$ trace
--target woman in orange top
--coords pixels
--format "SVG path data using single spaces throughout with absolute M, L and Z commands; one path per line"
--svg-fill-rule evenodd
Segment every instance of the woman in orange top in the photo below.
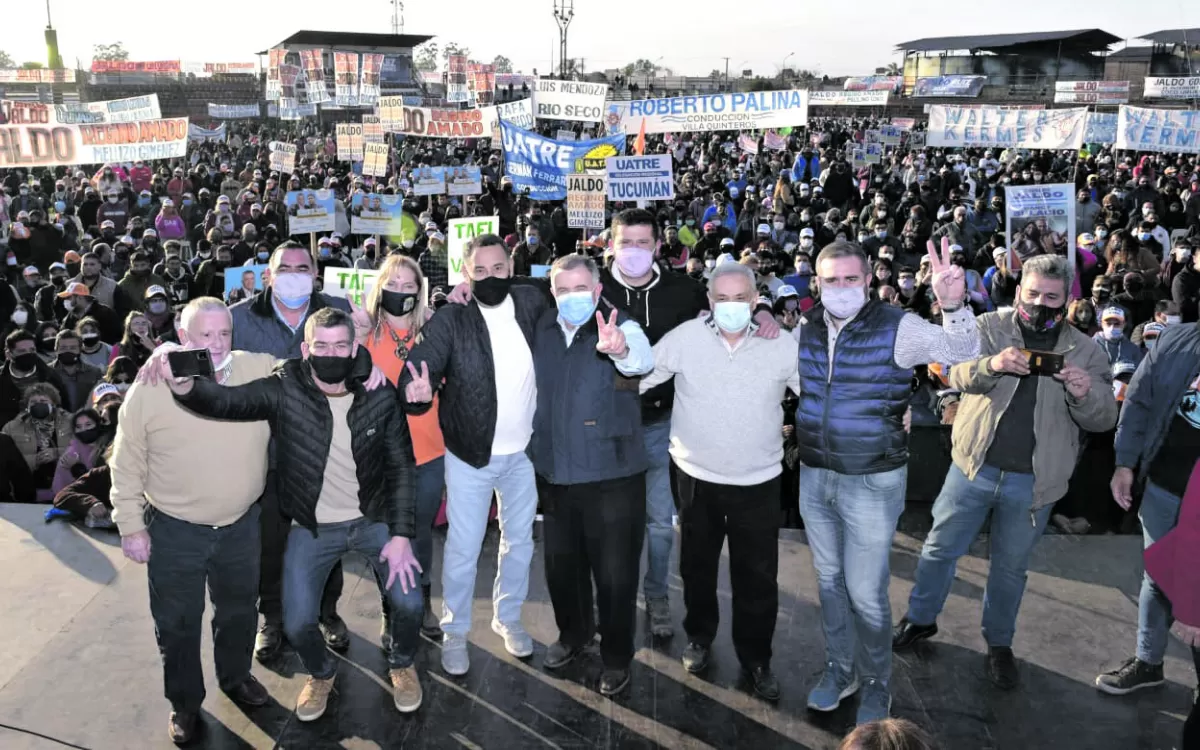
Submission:
M 395 386 L 405 366 L 409 352 L 419 339 L 421 327 L 427 316 L 427 283 L 417 262 L 399 254 L 389 256 L 380 269 L 378 279 L 366 298 L 366 311 L 371 321 L 370 329 L 362 329 L 360 343 L 366 346 L 375 364 Z M 417 467 L 416 482 L 416 517 L 417 535 L 414 541 L 415 553 L 422 570 L 421 579 L 425 608 L 421 632 L 428 638 L 441 639 L 439 620 L 430 607 L 430 588 L 433 549 L 432 524 L 443 497 L 445 445 L 438 421 L 438 403 L 436 395 L 431 409 L 420 416 L 407 416 Z

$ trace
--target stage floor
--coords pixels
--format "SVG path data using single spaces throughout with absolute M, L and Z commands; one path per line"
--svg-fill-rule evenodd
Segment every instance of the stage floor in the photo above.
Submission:
M 393 708 L 378 640 L 379 598 L 361 563 L 350 564 L 340 610 L 353 633 L 328 714 L 313 724 L 298 723 L 293 705 L 304 680 L 290 651 L 273 670 L 255 663 L 254 671 L 274 698 L 267 707 L 243 712 L 216 688 L 206 627 L 204 651 L 209 692 L 197 747 L 216 748 L 687 748 L 832 748 L 854 723 L 853 699 L 832 715 L 816 715 L 804 708 L 806 693 L 824 664 L 816 582 L 802 532 L 785 532 L 780 555 L 780 603 L 773 665 L 784 690 L 779 706 L 766 705 L 747 694 L 729 640 L 728 570 L 722 565 L 722 629 L 706 679 L 686 675 L 678 660 L 685 643 L 679 578 L 672 576 L 672 602 L 678 633 L 667 643 L 655 644 L 642 632 L 630 689 L 615 701 L 594 691 L 600 665 L 594 655 L 571 666 L 560 678 L 541 669 L 545 648 L 556 636 L 538 548 L 523 620 L 536 642 L 533 658 L 512 659 L 488 627 L 497 538 L 489 532 L 477 585 L 470 674 L 452 679 L 441 672 L 438 646 L 425 642 L 418 660 L 426 701 L 416 716 L 402 717 Z M 1096 672 L 1118 665 L 1134 648 L 1141 539 L 1132 536 L 1046 537 L 1038 545 L 1014 644 L 1023 684 L 1011 694 L 993 690 L 982 675 L 984 645 L 979 634 L 980 601 L 988 563 L 982 541 L 962 563 L 937 638 L 895 661 L 893 713 L 933 729 L 947 750 L 1058 748 L 1160 749 L 1176 747 L 1195 679 L 1188 652 L 1173 640 L 1167 663 L 1168 686 L 1132 697 L 1116 698 L 1098 693 L 1091 684 Z M 0 504 L 0 726 L 0 749 L 17 750 L 74 747 L 120 750 L 173 747 L 166 737 L 167 704 L 162 696 L 160 664 L 149 614 L 145 568 L 123 559 L 116 536 L 42 519 L 42 507 Z M 901 534 L 893 550 L 891 596 L 895 617 L 903 613 L 921 542 Z

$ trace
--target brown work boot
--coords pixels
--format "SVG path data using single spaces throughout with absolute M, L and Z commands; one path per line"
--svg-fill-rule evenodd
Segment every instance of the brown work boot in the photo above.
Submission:
M 334 685 L 334 678 L 324 679 L 319 679 L 309 676 L 298 698 L 296 713 L 299 720 L 303 722 L 310 722 L 319 719 L 326 711 L 329 697 Z
M 396 709 L 402 713 L 411 713 L 416 711 L 421 705 L 423 698 L 423 691 L 419 681 L 418 674 L 414 666 L 410 666 L 402 669 L 391 669 L 389 674 L 393 688 L 394 702 Z

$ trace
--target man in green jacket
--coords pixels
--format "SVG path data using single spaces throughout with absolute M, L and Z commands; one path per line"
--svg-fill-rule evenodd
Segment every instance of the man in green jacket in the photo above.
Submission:
M 952 432 L 952 465 L 933 509 L 934 523 L 922 550 L 907 614 L 894 629 L 893 648 L 899 651 L 937 633 L 936 619 L 949 593 L 956 565 L 991 514 L 990 567 L 983 605 L 982 632 L 988 647 L 987 673 L 992 682 L 1005 690 L 1015 687 L 1018 677 L 1011 646 L 1031 551 L 1042 534 L 1054 503 L 1064 496 L 1079 455 L 1080 431 L 1105 432 L 1116 424 L 1117 412 L 1108 359 L 1100 347 L 1064 320 L 1070 284 L 1067 259 L 1047 254 L 1030 260 L 1024 265 L 1016 309 L 979 316 L 981 358 L 953 366 L 950 385 L 963 393 Z M 1061 355 L 1064 366 L 1053 376 L 1031 371 L 1031 351 Z

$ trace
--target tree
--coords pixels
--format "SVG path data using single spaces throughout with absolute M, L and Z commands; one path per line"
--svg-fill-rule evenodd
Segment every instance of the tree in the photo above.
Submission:
M 898 76 L 902 74 L 900 66 L 896 62 L 891 62 L 886 66 L 886 70 L 885 74 L 888 76 Z
M 457 55 L 470 58 L 470 49 L 466 47 L 462 47 L 453 42 L 448 42 L 442 50 L 441 56 L 448 69 L 448 58 L 453 55 Z
M 659 66 L 652 62 L 646 59 L 639 59 L 634 62 L 626 65 L 622 68 L 622 73 L 626 76 L 638 75 L 653 76 L 659 70 Z
M 724 73 L 718 69 L 713 69 L 710 73 L 708 77 L 714 79 L 719 79 L 724 77 Z
M 6 52 L 0 49 L 0 69 L 10 69 L 16 67 L 15 60 Z
M 414 65 L 416 69 L 432 71 L 436 70 L 438 66 L 438 54 L 439 50 L 437 42 L 429 41 L 414 48 Z
M 510 59 L 502 55 L 497 55 L 491 64 L 495 66 L 495 73 L 501 73 L 510 74 L 513 72 L 512 63 Z
M 21 69 L 41 69 L 45 67 L 43 63 L 36 61 L 26 61 L 28 62 L 23 62 L 20 66 Z
M 122 42 L 119 41 L 112 44 L 104 45 L 94 45 L 93 52 L 93 60 L 110 61 L 127 61 L 129 58 L 129 54 L 124 48 Z

